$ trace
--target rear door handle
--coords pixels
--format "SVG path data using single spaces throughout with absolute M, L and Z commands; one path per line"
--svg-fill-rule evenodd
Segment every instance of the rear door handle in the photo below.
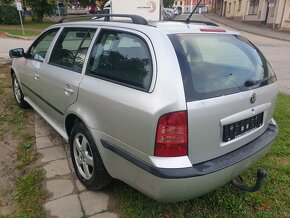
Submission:
M 74 90 L 73 92 L 73 88 L 72 90 L 69 85 L 67 85 L 64 87 L 64 91 L 66 95 L 70 95 L 73 94 Z

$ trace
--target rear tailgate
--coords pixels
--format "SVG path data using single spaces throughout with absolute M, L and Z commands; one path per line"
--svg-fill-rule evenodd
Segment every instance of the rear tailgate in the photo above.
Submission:
M 242 146 L 260 136 L 267 128 L 271 120 L 277 94 L 277 88 L 275 83 L 271 85 L 250 91 L 242 92 L 235 94 L 208 99 L 190 102 L 187 103 L 188 111 L 188 154 L 190 159 L 193 164 L 209 160 L 230 152 Z M 250 103 L 250 99 L 254 92 L 256 95 L 256 102 L 253 104 Z M 228 135 L 230 137 L 224 137 L 224 135 Z
M 234 150 L 253 140 L 262 134 L 267 128 L 272 117 L 278 91 L 276 81 L 276 77 L 270 65 L 258 48 L 257 48 L 243 36 L 224 33 L 185 33 L 183 34 L 171 34 L 169 36 L 177 55 L 182 75 L 187 106 L 188 114 L 188 154 L 190 159 L 193 164 L 205 161 L 218 157 Z

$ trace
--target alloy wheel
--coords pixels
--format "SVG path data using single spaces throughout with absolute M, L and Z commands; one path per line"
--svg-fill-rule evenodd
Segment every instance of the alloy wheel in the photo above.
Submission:
M 86 180 L 90 180 L 92 178 L 94 171 L 94 163 L 92 151 L 89 143 L 87 139 L 83 134 L 79 133 L 74 137 L 73 147 L 74 157 L 77 168 L 82 177 L 86 179 Z

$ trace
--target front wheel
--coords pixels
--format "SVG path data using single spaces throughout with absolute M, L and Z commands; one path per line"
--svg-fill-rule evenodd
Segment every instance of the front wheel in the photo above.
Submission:
M 24 96 L 18 81 L 16 75 L 14 74 L 12 74 L 12 80 L 13 92 L 16 102 L 19 107 L 23 109 L 28 108 L 29 108 L 29 104 L 24 100 Z
M 99 190 L 108 185 L 112 179 L 106 170 L 99 153 L 96 145 L 90 133 L 84 124 L 78 121 L 74 126 L 70 135 L 69 141 L 70 145 L 71 156 L 74 168 L 77 176 L 83 185 L 92 190 Z

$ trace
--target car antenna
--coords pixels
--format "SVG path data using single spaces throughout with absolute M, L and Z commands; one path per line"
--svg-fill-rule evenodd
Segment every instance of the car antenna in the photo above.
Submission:
M 189 16 L 185 21 L 186 24 L 189 24 L 190 22 L 190 20 L 193 14 L 197 8 L 200 4 L 202 0 L 199 0 L 199 1 Z

